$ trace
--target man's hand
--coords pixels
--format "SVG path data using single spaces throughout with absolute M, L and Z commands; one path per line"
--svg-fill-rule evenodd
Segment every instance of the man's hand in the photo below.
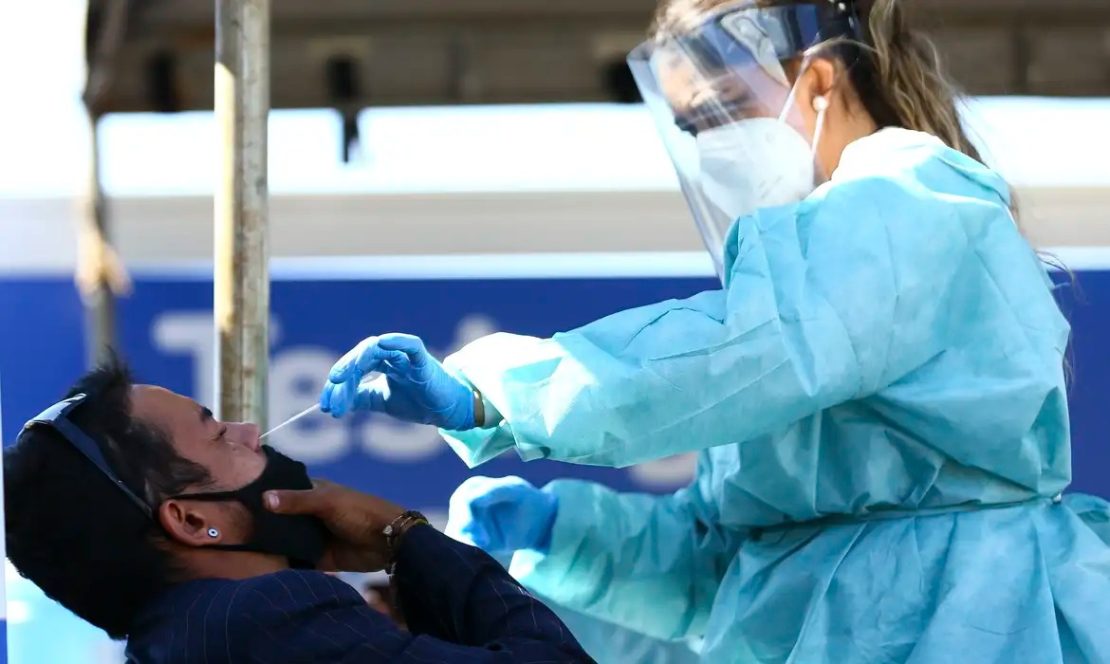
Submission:
M 266 492 L 264 499 L 267 508 L 278 514 L 308 515 L 320 519 L 332 535 L 318 567 L 323 571 L 369 572 L 384 569 L 390 561 L 390 552 L 382 530 L 404 512 L 403 508 L 386 501 L 343 486 L 320 480 L 314 480 L 314 489 L 305 491 L 277 490 Z

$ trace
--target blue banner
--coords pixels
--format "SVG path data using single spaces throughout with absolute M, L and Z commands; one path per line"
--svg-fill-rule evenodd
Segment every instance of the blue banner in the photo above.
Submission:
M 272 288 L 271 423 L 278 422 L 312 404 L 329 367 L 339 355 L 368 334 L 409 330 L 423 336 L 433 351 L 443 356 L 474 338 L 499 330 L 542 336 L 571 328 L 624 308 L 692 294 L 714 286 L 712 279 L 688 277 L 628 278 L 487 279 L 275 279 Z M 316 414 L 276 434 L 273 442 L 308 463 L 315 473 L 421 509 L 442 510 L 452 489 L 470 473 L 430 428 L 362 415 L 338 422 Z M 69 279 L 7 279 L 0 288 L 0 368 L 9 383 L 4 398 L 4 441 L 13 441 L 20 424 L 57 398 L 83 369 L 82 310 Z M 120 343 L 126 357 L 141 381 L 162 385 L 211 405 L 213 401 L 214 336 L 211 323 L 212 285 L 206 278 L 138 276 L 134 294 L 119 304 Z M 1110 337 L 1110 272 L 1084 272 L 1077 276 L 1077 286 L 1062 288 L 1061 301 L 1074 326 L 1071 388 L 1075 489 L 1110 496 L 1110 446 L 1104 442 L 1110 430 L 1110 410 L 1103 405 L 1110 390 L 1110 354 L 1103 340 Z M 479 469 L 483 475 L 520 474 L 537 483 L 568 476 L 599 480 L 622 490 L 669 491 L 688 482 L 692 465 L 688 460 L 620 470 L 575 466 L 553 462 L 524 464 L 509 454 Z
M 6 664 L 7 660 L 7 607 L 6 578 L 0 577 L 0 664 Z M 0 477 L 0 529 L 3 529 L 5 515 L 2 486 L 2 477 Z M 0 374 L 0 431 L 3 427 L 2 406 L 2 374 Z M 0 559 L 6 559 L 6 539 L 0 542 Z M 2 469 L 2 463 L 0 463 L 0 469 Z
M 277 422 L 311 404 L 332 361 L 365 336 L 390 331 L 410 331 L 422 335 L 437 354 L 444 355 L 472 339 L 499 330 L 543 336 L 571 328 L 624 308 L 689 295 L 716 285 L 712 279 L 690 277 L 434 279 L 281 278 L 272 285 L 271 422 Z M 449 493 L 470 473 L 431 429 L 363 415 L 338 422 L 317 414 L 275 435 L 274 443 L 307 462 L 315 473 L 444 518 Z M 71 281 L 65 278 L 0 278 L 0 373 L 5 377 L 3 438 L 9 444 L 23 422 L 57 399 L 84 369 L 83 312 Z M 206 278 L 137 275 L 134 294 L 119 304 L 119 333 L 124 354 L 142 381 L 162 385 L 206 403 L 213 403 L 214 343 L 211 282 Z M 1071 390 L 1075 490 L 1110 496 L 1110 410 L 1104 406 L 1110 390 L 1110 354 L 1104 340 L 1110 337 L 1110 272 L 1083 272 L 1074 287 L 1061 288 L 1061 301 L 1074 326 Z M 121 661 L 121 647 L 43 596 L 31 583 L 8 574 L 9 661 L 15 663 L 53 661 L 98 663 Z M 519 474 L 539 484 L 559 476 L 598 480 L 621 490 L 666 492 L 688 483 L 693 467 L 691 456 L 620 470 L 575 466 L 552 462 L 523 464 L 510 453 L 478 470 L 487 475 Z
M 673 297 L 685 297 L 714 284 L 703 278 L 660 279 L 604 279 L 378 280 L 275 280 L 272 287 L 271 423 L 279 422 L 314 402 L 329 368 L 340 355 L 370 333 L 412 331 L 421 334 L 435 353 L 444 355 L 475 338 L 499 330 L 546 336 L 627 307 Z M 431 428 L 361 414 L 340 422 L 316 414 L 274 435 L 272 443 L 309 464 L 313 473 L 378 494 L 403 504 L 442 514 L 451 491 L 470 474 Z M 209 404 L 213 402 L 214 343 L 211 281 L 185 278 L 137 278 L 133 295 L 119 304 L 120 346 L 140 381 L 161 385 Z M 20 381 L 21 389 L 4 395 L 8 419 L 3 437 L 10 442 L 18 432 L 18 425 L 58 398 L 83 368 L 80 304 L 68 279 L 7 281 L 0 292 L 0 310 L 5 313 L 0 369 Z M 688 483 L 694 463 L 687 458 L 622 470 L 572 466 L 559 463 L 523 464 L 511 454 L 482 467 L 482 475 L 520 474 L 539 484 L 564 475 L 599 480 L 622 490 L 668 491 Z

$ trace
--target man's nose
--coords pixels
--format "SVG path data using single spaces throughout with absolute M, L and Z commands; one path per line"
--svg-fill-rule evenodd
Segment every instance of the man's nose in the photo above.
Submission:
M 253 451 L 259 451 L 261 444 L 259 439 L 261 433 L 260 428 L 254 423 L 241 422 L 226 425 L 232 430 L 235 441 L 248 447 Z

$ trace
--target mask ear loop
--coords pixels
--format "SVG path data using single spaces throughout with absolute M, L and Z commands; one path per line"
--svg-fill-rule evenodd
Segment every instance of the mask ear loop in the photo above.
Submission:
M 802 75 L 809 64 L 804 64 L 795 83 L 791 88 L 787 98 L 778 118 L 779 123 L 787 123 L 787 117 L 790 111 L 793 107 L 796 99 L 797 87 Z

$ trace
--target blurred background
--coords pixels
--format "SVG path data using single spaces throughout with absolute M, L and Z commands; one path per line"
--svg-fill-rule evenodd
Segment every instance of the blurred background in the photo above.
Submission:
M 640 105 L 623 57 L 644 37 L 653 10 L 652 0 L 281 0 L 272 6 L 269 159 L 271 278 L 270 423 L 310 406 L 332 361 L 369 333 L 417 331 L 442 355 L 494 330 L 546 336 L 633 305 L 689 295 L 717 284 L 649 115 Z M 105 342 L 117 347 L 143 381 L 160 384 L 209 404 L 215 403 L 215 338 L 212 319 L 213 195 L 221 151 L 213 106 L 214 3 L 191 0 L 7 1 L 0 21 L 0 374 L 3 379 L 3 441 L 10 444 L 24 421 L 58 398 Z M 967 97 L 965 119 L 988 159 L 1016 187 L 1025 234 L 1075 274 L 1061 280 L 1060 299 L 1074 326 L 1072 399 L 1076 489 L 1110 496 L 1110 350 L 1110 2 L 1096 0 L 914 0 L 916 19 L 930 31 Z M 364 416 L 338 422 L 316 415 L 276 434 L 272 442 L 324 475 L 445 519 L 447 496 L 469 473 L 431 429 Z M 22 581 L 7 567 L 9 662 L 121 662 L 120 648 Z M 670 492 L 691 479 L 693 458 L 683 457 L 618 471 L 499 459 L 480 470 L 487 475 L 519 474 L 540 484 L 560 475 L 597 479 L 623 490 Z

